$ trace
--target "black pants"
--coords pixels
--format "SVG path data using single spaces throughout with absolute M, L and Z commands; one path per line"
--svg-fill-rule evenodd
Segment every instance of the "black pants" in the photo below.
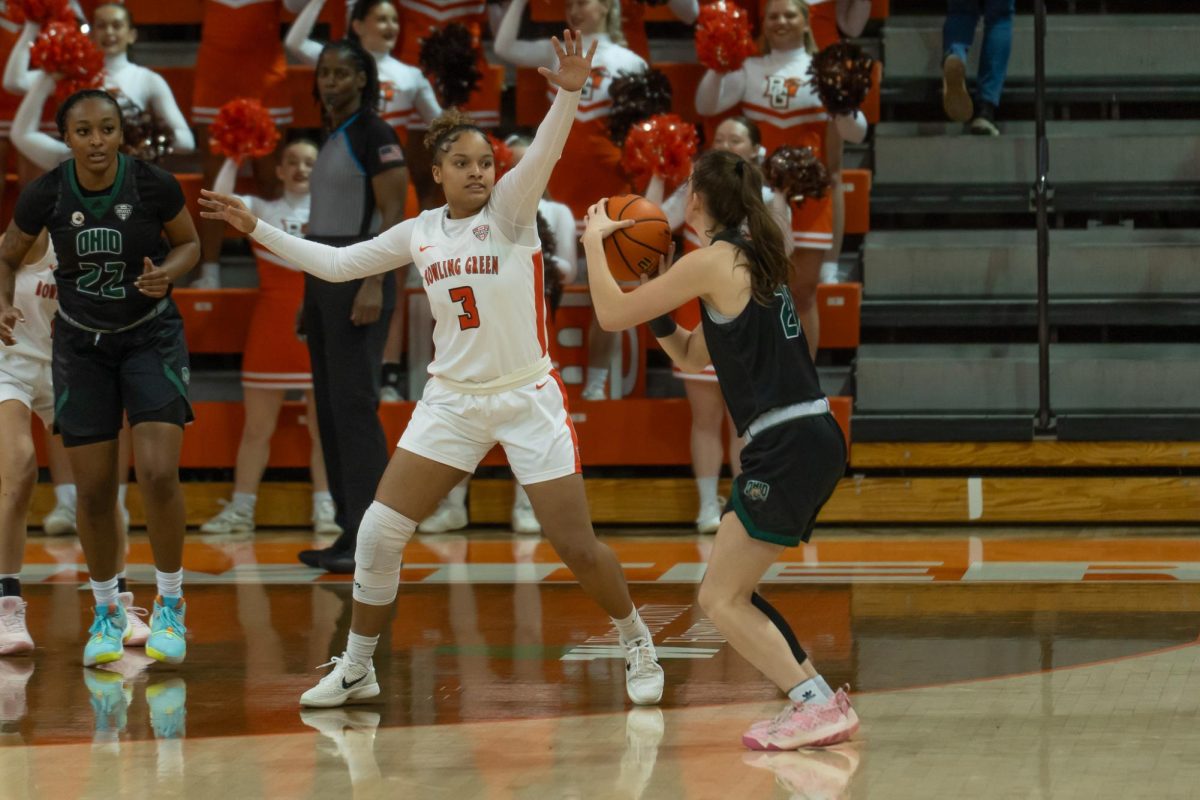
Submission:
M 349 321 L 353 303 L 362 282 L 330 283 L 306 275 L 302 324 L 311 358 L 314 397 L 331 494 L 337 507 L 337 522 L 345 531 L 333 547 L 353 549 L 360 521 L 372 501 L 391 454 L 378 415 L 381 361 L 395 296 L 395 274 L 386 275 L 383 288 L 384 306 L 380 319 L 371 325 L 355 326 Z

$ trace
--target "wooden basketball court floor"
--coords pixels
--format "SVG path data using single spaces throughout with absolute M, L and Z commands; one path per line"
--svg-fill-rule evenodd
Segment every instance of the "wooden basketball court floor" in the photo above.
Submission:
M 348 576 L 325 576 L 297 565 L 293 555 L 311 542 L 299 534 L 264 534 L 242 541 L 189 538 L 185 556 L 190 635 L 188 660 L 176 669 L 153 664 L 136 648 L 105 670 L 79 666 L 88 602 L 80 553 L 74 539 L 30 539 L 26 592 L 35 653 L 0 660 L 0 798 L 317 798 L 1187 798 L 1200 796 L 1200 560 L 1191 530 L 991 531 L 819 531 L 814 545 L 787 551 L 761 589 L 788 617 L 831 685 L 850 683 L 863 727 L 852 742 L 823 751 L 753 754 L 739 744 L 743 728 L 781 708 L 781 696 L 725 644 L 694 602 L 711 540 L 695 536 L 623 535 L 610 537 L 655 636 L 668 682 L 659 708 L 631 708 L 625 698 L 620 651 L 608 620 L 579 590 L 546 543 L 489 532 L 417 538 L 407 551 L 398 611 L 376 657 L 381 702 L 342 709 L 300 711 L 296 698 L 324 673 L 313 669 L 344 645 L 350 612 Z M 149 605 L 153 592 L 146 540 L 134 536 L 130 573 L 139 603 Z

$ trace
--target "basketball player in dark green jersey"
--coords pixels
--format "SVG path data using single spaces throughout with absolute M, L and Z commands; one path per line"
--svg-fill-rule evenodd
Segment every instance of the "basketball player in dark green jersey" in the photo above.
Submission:
M 78 531 L 88 564 L 95 601 L 95 616 L 84 651 L 83 664 L 91 666 L 119 660 L 130 631 L 125 610 L 117 598 L 117 522 L 114 511 L 118 481 L 117 435 L 126 416 L 131 424 L 138 476 L 155 561 L 158 591 L 146 651 L 152 658 L 173 664 L 183 660 L 186 650 L 181 565 L 185 518 L 178 468 L 184 425 L 193 418 L 186 392 L 190 373 L 181 317 L 170 296 L 171 286 L 199 260 L 199 240 L 178 182 L 164 170 L 119 153 L 123 141 L 120 109 L 112 96 L 101 90 L 84 90 L 69 97 L 57 111 L 57 126 L 73 156 L 28 186 L 19 197 L 12 222 L 0 248 L 0 340 L 8 344 L 20 336 L 20 311 L 12 306 L 13 275 L 41 229 L 48 228 L 60 260 L 56 273 L 60 305 L 54 332 L 52 361 L 56 428 L 62 435 L 79 488 Z

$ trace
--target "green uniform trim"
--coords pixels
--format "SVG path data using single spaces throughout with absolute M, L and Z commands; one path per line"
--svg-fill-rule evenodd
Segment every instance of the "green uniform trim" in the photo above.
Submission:
M 187 390 L 182 381 L 173 370 L 166 362 L 162 362 L 163 371 L 168 380 L 172 383 L 179 392 L 182 397 L 187 398 Z
M 114 203 L 123 186 L 126 167 L 126 157 L 118 152 L 118 166 L 114 183 L 106 195 L 88 197 L 84 196 L 77 180 L 75 160 L 71 160 L 66 171 L 71 189 L 84 208 L 97 220 L 102 220 Z
M 55 415 L 56 419 L 60 416 L 69 398 L 69 389 L 65 389 L 59 397 L 55 405 Z
M 769 543 L 784 546 L 797 546 L 801 541 L 801 537 L 797 535 L 785 535 L 765 531 L 758 527 L 743 504 L 741 496 L 741 476 L 735 481 L 731 493 L 731 501 L 735 513 L 751 537 Z

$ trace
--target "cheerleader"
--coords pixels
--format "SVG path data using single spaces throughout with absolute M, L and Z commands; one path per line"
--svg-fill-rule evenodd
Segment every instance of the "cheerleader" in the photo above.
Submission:
M 747 59 L 740 69 L 727 73 L 707 71 L 696 91 L 696 112 L 711 117 L 740 106 L 742 114 L 760 125 L 765 148 L 769 152 L 784 144 L 810 147 L 823 159 L 835 184 L 823 200 L 807 200 L 793 218 L 793 239 L 796 249 L 792 258 L 794 274 L 790 287 L 814 358 L 819 343 L 819 320 L 814 299 L 823 261 L 834 244 L 834 197 L 841 195 L 840 171 L 843 141 L 860 142 L 866 137 L 867 123 L 860 111 L 852 115 L 830 117 L 809 84 L 808 70 L 815 47 L 807 17 L 808 13 L 804 0 L 769 0 L 765 9 L 763 25 L 765 55 Z
M 172 133 L 174 152 L 189 153 L 195 150 L 195 139 L 165 80 L 154 71 L 129 62 L 128 51 L 138 37 L 131 13 L 125 5 L 106 2 L 95 9 L 90 34 L 93 41 L 104 53 L 104 88 L 117 99 L 125 119 L 141 111 L 150 111 Z M 38 129 L 45 104 L 53 93 L 55 82 L 53 77 L 39 70 L 31 70 L 29 66 L 31 47 L 40 33 L 40 26 L 31 22 L 26 24 L 5 66 L 3 88 L 12 94 L 25 94 L 12 123 L 12 140 L 17 149 L 41 170 L 48 171 L 71 156 L 71 149 L 65 144 Z
M 295 319 L 304 298 L 304 274 L 261 247 L 254 247 L 260 291 L 252 314 L 242 364 L 242 379 L 245 419 L 237 458 L 233 497 L 224 510 L 201 526 L 201 532 L 212 534 L 248 533 L 254 530 L 257 489 L 269 459 L 271 440 L 287 390 L 305 391 L 306 415 L 311 442 L 310 465 L 313 486 L 312 517 L 314 532 L 319 535 L 340 535 L 342 530 L 335 521 L 336 509 L 328 485 L 312 391 L 312 374 L 307 348 L 294 332 Z M 241 198 L 257 215 L 290 232 L 301 236 L 309 223 L 309 179 L 319 151 L 316 143 L 299 139 L 285 147 L 276 173 L 285 190 L 277 201 L 251 196 Z M 214 192 L 233 193 L 238 165 L 228 158 L 217 176 Z

